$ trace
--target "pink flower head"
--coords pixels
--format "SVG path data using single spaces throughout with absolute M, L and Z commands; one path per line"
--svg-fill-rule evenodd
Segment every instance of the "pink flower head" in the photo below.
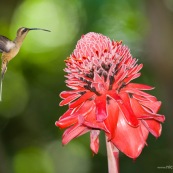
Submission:
M 90 147 L 93 152 L 97 154 L 99 147 L 99 136 L 100 130 L 104 131 L 109 142 L 116 146 L 119 150 L 131 158 L 135 158 L 139 156 L 143 148 L 146 144 L 146 140 L 148 136 L 149 132 L 156 137 L 160 136 L 162 128 L 161 122 L 164 122 L 165 116 L 157 114 L 161 104 L 155 97 L 143 91 L 144 90 L 150 90 L 154 88 L 143 84 L 131 83 L 132 80 L 139 77 L 142 64 L 136 64 L 137 60 L 131 56 L 129 49 L 120 42 L 116 41 L 112 41 L 107 37 L 103 35 L 91 32 L 83 36 L 78 42 L 74 51 L 66 61 L 66 65 L 65 72 L 67 72 L 66 81 L 68 87 L 73 90 L 61 92 L 60 96 L 63 100 L 59 106 L 68 105 L 68 109 L 59 119 L 56 123 L 56 126 L 63 128 L 67 128 L 64 133 L 62 139 L 62 143 L 66 144 L 73 139 L 90 131 Z

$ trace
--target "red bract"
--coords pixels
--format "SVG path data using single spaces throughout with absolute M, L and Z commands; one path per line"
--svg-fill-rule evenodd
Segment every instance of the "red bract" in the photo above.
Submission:
M 60 118 L 56 123 L 56 126 L 63 128 L 69 128 L 63 133 L 62 143 L 66 144 L 73 139 L 90 131 L 90 146 L 93 152 L 97 154 L 99 147 L 99 137 L 100 129 L 104 131 L 109 141 L 125 154 L 132 158 L 138 157 L 146 143 L 149 132 L 156 137 L 160 136 L 162 127 L 160 123 L 164 122 L 165 116 L 157 114 L 161 104 L 155 97 L 143 91 L 144 90 L 150 90 L 154 88 L 143 84 L 129 83 L 134 79 L 139 77 L 142 64 L 136 64 L 137 60 L 131 56 L 129 49 L 120 42 L 112 41 L 107 37 L 96 33 L 91 32 L 83 36 L 78 42 L 74 51 L 66 61 L 66 65 L 65 72 L 67 72 L 66 81 L 68 87 L 72 89 L 71 91 L 63 91 L 60 95 L 63 100 L 59 106 L 68 105 L 68 109 Z

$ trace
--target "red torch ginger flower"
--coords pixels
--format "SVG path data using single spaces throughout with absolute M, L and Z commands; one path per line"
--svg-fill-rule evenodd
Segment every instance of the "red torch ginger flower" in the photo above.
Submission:
M 132 80 L 139 77 L 142 64 L 137 65 L 137 60 L 131 56 L 129 49 L 120 42 L 116 41 L 111 41 L 108 37 L 92 32 L 82 36 L 82 37 L 78 42 L 74 51 L 66 61 L 66 65 L 65 72 L 67 72 L 66 81 L 68 87 L 72 89 L 71 91 L 63 91 L 60 95 L 63 100 L 60 104 L 60 106 L 67 105 L 69 106 L 68 110 L 62 115 L 56 123 L 56 126 L 63 128 L 67 128 L 64 133 L 62 139 L 62 143 L 66 144 L 73 139 L 90 131 L 90 147 L 93 152 L 97 154 L 99 147 L 99 136 L 100 130 L 104 131 L 107 137 L 108 141 L 112 143 L 118 149 L 129 157 L 134 158 L 138 157 L 146 143 L 149 132 L 156 137 L 160 136 L 162 128 L 161 122 L 164 122 L 165 116 L 157 114 L 161 104 L 155 97 L 143 91 L 144 90 L 150 90 L 154 88 L 143 84 L 131 83 Z

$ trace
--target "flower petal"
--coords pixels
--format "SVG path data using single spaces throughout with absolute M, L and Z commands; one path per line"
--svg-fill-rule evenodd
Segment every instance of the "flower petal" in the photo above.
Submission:
M 120 92 L 125 92 L 134 94 L 142 96 L 147 98 L 148 100 L 153 101 L 157 101 L 156 97 L 153 96 L 147 93 L 134 88 L 129 88 L 126 86 L 120 90 L 122 91 Z
M 142 124 L 139 126 L 135 128 L 127 124 L 127 123 L 122 113 L 120 111 L 119 117 L 115 134 L 114 138 L 111 141 L 118 149 L 129 157 L 134 159 L 138 157 L 146 143 L 147 142 L 145 142 L 148 136 L 148 132 L 149 133 L 146 127 Z
M 120 97 L 114 90 L 111 90 L 107 92 L 107 96 L 108 96 L 113 99 L 117 101 L 123 102 L 122 101 Z
M 162 125 L 160 124 L 161 123 L 153 120 L 142 120 L 142 122 L 152 135 L 156 137 L 156 138 L 160 136 L 161 134 L 162 129 Z
M 95 72 L 94 75 L 93 84 L 92 82 L 91 87 L 94 87 L 98 93 L 104 93 L 105 91 L 105 87 L 106 87 L 102 78 Z
M 131 81 L 137 78 L 141 75 L 141 73 L 138 73 L 130 75 L 123 80 L 123 82 L 127 84 Z
M 142 69 L 143 65 L 144 64 L 140 64 L 135 66 L 129 70 L 129 74 L 136 74 L 137 73 Z
M 73 139 L 78 137 L 88 132 L 89 131 L 90 131 L 87 127 L 79 125 L 80 124 L 77 124 L 71 127 L 66 130 L 65 131 L 62 138 L 62 144 L 65 145 Z
M 115 81 L 112 87 L 113 90 L 116 90 L 119 85 L 119 81 L 120 82 L 126 77 L 128 73 L 125 69 L 126 69 L 125 65 L 123 65 L 119 71 L 117 75 L 114 76 L 114 81 Z
M 61 120 L 70 116 L 75 109 L 69 109 L 58 119 Z
M 119 108 L 117 102 L 109 97 L 107 97 L 108 100 L 106 105 L 106 109 L 108 117 L 106 118 L 104 122 L 105 122 L 106 127 L 108 128 L 109 132 L 107 135 L 108 136 L 108 140 L 112 140 L 110 139 L 114 138 L 115 133 L 118 119 L 119 113 Z
M 59 119 L 59 120 L 55 122 L 55 125 L 59 127 L 60 128 L 64 128 L 68 127 L 77 121 L 76 117 L 72 117 L 72 119 L 70 116 L 73 110 L 72 109 L 68 109 Z
M 85 101 L 89 99 L 94 95 L 95 95 L 95 94 L 91 92 L 86 92 L 88 93 L 83 94 L 80 98 L 73 102 L 69 105 L 70 108 L 74 108 L 79 105 Z
M 95 129 L 99 129 L 103 130 L 108 133 L 109 133 L 109 131 L 106 126 L 103 120 L 102 122 L 98 121 L 97 122 L 95 111 L 95 109 L 92 110 L 92 111 L 88 113 L 85 117 L 85 119 L 83 123 L 83 125 L 89 128 Z
M 72 110 L 74 111 L 69 111 L 70 113 L 69 115 L 67 110 L 67 115 L 69 116 L 66 116 L 66 114 L 57 121 L 56 124 L 58 126 L 61 128 L 65 128 L 74 124 L 77 122 L 79 123 L 81 119 L 82 121 L 80 122 L 84 122 L 83 121 L 84 118 L 81 117 L 83 117 L 89 113 L 93 108 L 94 106 L 94 102 L 92 101 L 87 101 L 85 102 L 78 107 L 80 108 L 74 109 Z M 68 109 L 71 110 L 73 109 Z
M 151 104 L 151 100 L 150 100 L 146 97 L 139 95 L 133 93 L 133 98 L 137 99 L 135 100 L 144 101 L 149 101 Z
M 64 99 L 70 96 L 79 92 L 82 92 L 87 90 L 83 88 L 83 89 L 78 90 L 64 91 L 60 93 L 60 97 L 63 99 Z
M 97 154 L 99 149 L 99 138 L 100 130 L 91 130 L 90 135 L 90 147 L 93 152 L 93 153 Z
M 126 90 L 127 88 L 130 89 L 130 88 L 135 89 L 133 88 L 140 90 L 151 90 L 155 88 L 144 84 L 130 83 L 127 85 L 126 86 Z
M 107 117 L 108 116 L 106 112 L 106 96 L 102 95 L 104 96 L 97 97 L 95 100 L 96 110 L 96 115 L 97 121 L 101 122 L 105 120 Z
M 81 96 L 81 94 L 74 94 L 70 96 L 61 101 L 59 105 L 61 106 L 69 104 L 71 102 Z
M 128 124 L 134 127 L 135 127 L 139 126 L 139 122 L 132 109 L 130 103 L 130 99 L 128 94 L 124 92 L 122 92 L 121 91 L 120 96 L 123 101 L 123 103 L 118 102 L 118 104 L 122 112 L 125 117 L 125 120 L 126 118 Z
M 131 103 L 133 111 L 138 118 L 139 119 L 148 119 L 148 120 L 152 119 L 157 121 L 164 122 L 165 118 L 164 116 L 159 114 L 153 113 L 144 107 L 142 107 L 138 101 L 136 99 L 132 98 L 131 99 Z
M 152 102 L 150 101 L 140 101 L 140 104 L 150 109 L 153 113 L 157 113 L 160 108 L 161 104 L 161 102 L 159 101 Z

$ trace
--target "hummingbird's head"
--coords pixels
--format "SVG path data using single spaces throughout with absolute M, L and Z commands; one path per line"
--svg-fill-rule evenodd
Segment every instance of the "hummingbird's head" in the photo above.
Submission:
M 18 40 L 18 42 L 22 42 L 26 36 L 29 31 L 34 30 L 41 30 L 49 32 L 51 31 L 49 30 L 38 28 L 30 28 L 22 27 L 18 29 L 17 32 L 17 36 L 15 40 Z
M 30 30 L 29 28 L 22 27 L 18 29 L 17 32 L 17 37 L 24 38 L 25 38 L 25 37 Z

